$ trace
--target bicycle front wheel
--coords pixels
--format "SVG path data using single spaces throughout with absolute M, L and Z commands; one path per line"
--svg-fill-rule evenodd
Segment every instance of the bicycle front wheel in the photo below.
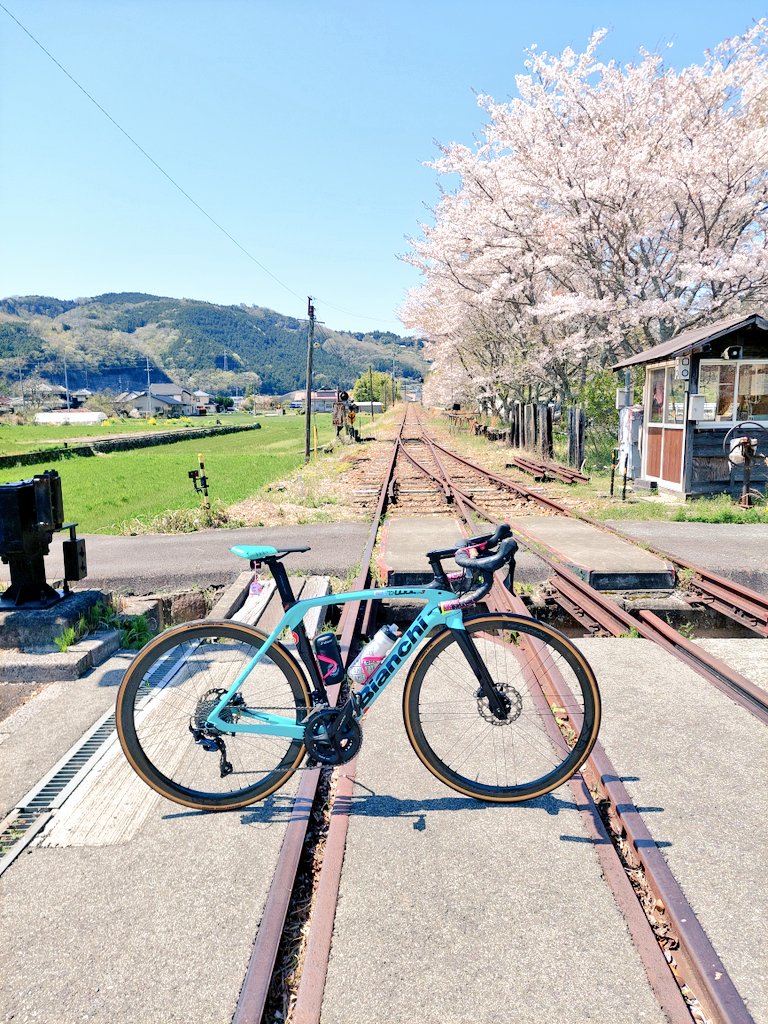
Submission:
M 306 750 L 300 739 L 259 734 L 200 734 L 207 714 L 264 644 L 267 636 L 252 627 L 232 622 L 205 621 L 184 624 L 159 635 L 138 654 L 122 681 L 117 698 L 116 717 L 119 740 L 130 763 L 145 782 L 168 799 L 190 807 L 214 810 L 235 809 L 264 798 L 284 784 L 296 770 Z M 285 649 L 276 643 L 248 676 L 221 716 L 236 723 L 245 707 L 284 716 L 297 723 L 304 721 L 312 702 L 303 674 Z
M 412 668 L 405 685 L 403 707 L 406 730 L 415 751 L 427 768 L 446 785 L 464 794 L 489 802 L 515 803 L 541 796 L 562 784 L 582 766 L 595 743 L 600 721 L 600 694 L 590 665 L 569 639 L 547 625 L 526 617 L 501 613 L 481 613 L 466 620 L 465 625 L 497 688 L 510 707 L 504 719 L 495 717 L 466 658 L 449 630 L 440 631 L 425 647 Z

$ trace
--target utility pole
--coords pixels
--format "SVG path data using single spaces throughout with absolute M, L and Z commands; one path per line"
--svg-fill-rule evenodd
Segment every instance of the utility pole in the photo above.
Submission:
M 151 394 L 150 371 L 149 359 L 147 355 L 146 360 L 147 384 L 147 419 L 149 419 L 151 415 Z
M 310 458 L 311 442 L 310 444 L 311 432 L 310 424 L 311 414 L 312 372 L 314 327 L 315 321 L 315 311 L 311 296 L 308 296 L 308 316 L 309 320 L 306 371 L 306 410 L 305 433 L 305 463 L 309 462 Z
M 66 401 L 67 410 L 71 409 L 70 408 L 70 397 L 68 383 L 68 375 L 67 366 L 66 351 L 64 351 L 63 358 Z
M 373 366 L 369 365 L 369 380 L 370 400 L 371 404 L 370 407 L 371 419 L 374 423 L 373 404 L 373 397 L 374 399 L 373 390 L 372 371 L 372 367 Z

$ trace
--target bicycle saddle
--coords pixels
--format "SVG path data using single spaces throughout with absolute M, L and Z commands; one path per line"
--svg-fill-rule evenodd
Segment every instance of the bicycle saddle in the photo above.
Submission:
M 280 548 L 280 549 L 267 545 L 239 545 L 230 548 L 231 552 L 238 556 L 246 559 L 250 561 L 260 561 L 272 557 L 281 557 L 289 553 L 303 553 L 312 549 L 308 546 Z

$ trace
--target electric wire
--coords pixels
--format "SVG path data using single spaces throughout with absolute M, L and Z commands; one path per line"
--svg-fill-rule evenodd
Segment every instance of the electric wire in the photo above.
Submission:
M 146 159 L 212 224 L 221 232 L 250 260 L 274 281 L 294 297 L 303 301 L 304 296 L 300 295 L 273 273 L 250 252 L 220 223 L 199 203 L 149 154 L 131 134 L 118 123 L 115 119 L 94 97 L 60 62 L 42 43 L 1 1 L 0 7 L 34 43 L 97 108 Z M 379 323 L 395 324 L 400 322 L 392 320 L 385 320 L 348 310 L 322 299 L 320 300 L 326 306 L 359 318 Z

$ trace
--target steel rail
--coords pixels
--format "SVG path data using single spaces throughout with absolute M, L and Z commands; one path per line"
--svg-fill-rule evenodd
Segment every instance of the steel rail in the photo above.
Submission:
M 231 1024 L 260 1024 L 263 1015 L 299 865 L 299 861 L 304 848 L 309 821 L 320 778 L 320 767 L 303 771 L 251 954 L 233 1018 Z M 370 566 L 380 521 L 386 507 L 389 482 L 393 474 L 405 417 L 399 426 L 392 455 L 380 492 L 374 517 L 361 560 L 361 568 L 353 589 L 366 589 L 370 579 Z M 355 635 L 361 602 L 345 603 L 342 613 L 340 649 L 346 665 Z M 312 927 L 321 931 L 329 913 L 328 905 L 316 906 L 317 921 Z M 337 704 L 340 689 L 338 685 L 328 689 L 329 706 Z M 326 844 L 326 857 L 334 851 L 330 830 Z M 330 909 L 330 927 L 332 931 L 333 913 Z M 353 772 L 354 760 L 347 768 Z
M 609 802 L 613 814 L 619 822 L 654 893 L 664 907 L 679 943 L 676 953 L 681 977 L 706 1010 L 721 1024 L 755 1024 L 741 996 L 646 826 L 631 797 L 620 780 L 620 775 L 598 740 L 581 773 L 582 781 L 570 780 L 572 791 L 588 799 L 595 816 L 599 817 L 594 799 L 583 780 L 585 774 L 592 776 L 593 786 Z M 655 936 L 649 944 L 650 925 L 633 891 L 629 900 L 626 886 L 631 886 L 622 867 L 625 884 L 619 884 L 615 861 L 619 855 L 614 851 L 610 873 L 606 870 L 606 878 L 617 883 L 616 894 L 633 935 L 637 932 L 642 938 L 641 949 L 649 980 L 660 1003 L 672 1021 L 690 1021 L 690 1013 Z M 494 603 L 520 614 L 530 615 L 522 600 L 495 581 L 493 591 Z M 546 674 L 562 705 L 566 704 L 567 684 L 549 669 Z M 638 627 L 628 614 L 617 608 L 613 629 L 626 624 L 626 620 Z M 488 513 L 482 513 L 489 522 L 497 524 L 501 521 Z M 598 845 L 596 849 L 602 864 L 606 850 Z M 594 817 L 583 812 L 594 830 Z M 601 832 L 608 838 L 601 821 Z M 583 588 L 590 589 L 576 578 Z
M 589 478 L 579 472 L 545 460 L 539 460 L 516 454 L 511 456 L 511 464 L 523 471 L 542 479 L 557 479 L 570 485 L 576 482 L 588 482 Z

